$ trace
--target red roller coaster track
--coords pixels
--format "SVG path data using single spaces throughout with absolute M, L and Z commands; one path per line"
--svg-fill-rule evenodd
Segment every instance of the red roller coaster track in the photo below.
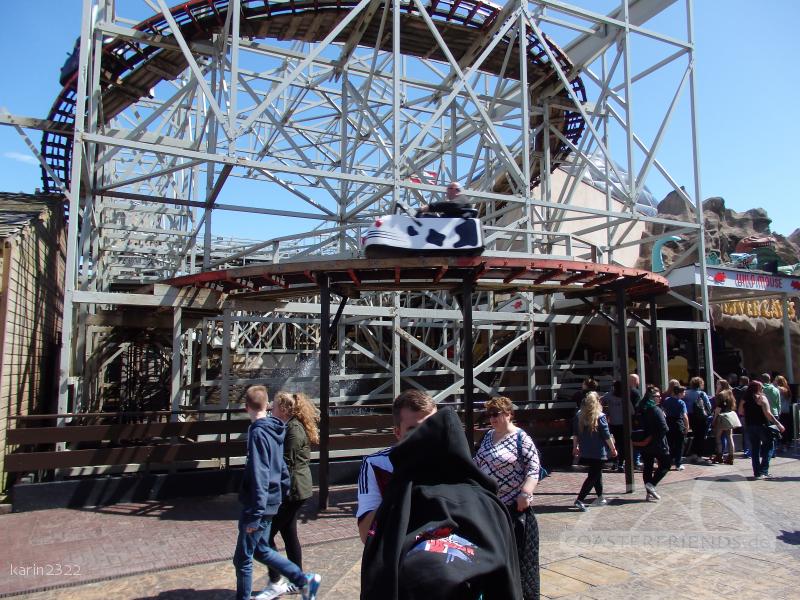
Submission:
M 142 98 L 160 81 L 177 78 L 187 65 L 180 51 L 125 39 L 114 39 L 104 44 L 102 51 L 102 113 L 105 123 Z M 357 0 L 241 0 L 241 34 L 254 38 L 301 39 L 307 41 L 320 41 L 330 32 L 346 13 L 358 4 Z M 501 7 L 478 0 L 431 0 L 426 10 L 457 59 L 491 26 L 501 11 Z M 223 28 L 228 8 L 228 0 L 192 0 L 173 7 L 171 13 L 187 41 L 206 41 Z M 445 60 L 412 2 L 402 5 L 403 12 L 401 50 L 403 54 Z M 557 76 L 543 47 L 544 42 L 567 74 L 572 66 L 565 54 L 549 39 L 542 40 L 528 33 L 528 80 L 543 85 L 557 81 Z M 72 136 L 45 131 L 42 141 L 42 153 L 53 172 L 69 186 L 72 145 Z M 77 73 L 71 76 L 51 108 L 49 118 L 70 127 L 74 126 Z M 579 112 L 552 108 L 551 125 L 559 124 L 563 136 L 575 145 L 580 140 L 585 124 Z M 482 65 L 481 70 L 519 80 L 519 60 L 513 60 L 515 49 L 504 70 L 503 65 L 509 40 L 499 44 Z M 163 15 L 158 14 L 136 25 L 133 29 L 170 39 L 169 26 Z M 551 165 L 554 170 L 570 152 L 569 146 L 555 136 L 551 136 Z M 377 44 L 379 13 L 361 38 L 361 45 L 373 47 Z M 572 89 L 581 100 L 587 97 L 582 81 L 576 77 L 571 82 Z M 57 191 L 57 185 L 42 169 L 42 180 L 46 191 Z M 380 49 L 390 51 L 392 47 L 390 36 L 383 36 Z M 349 26 L 340 35 L 336 42 L 347 40 L 351 30 Z M 539 184 L 539 170 L 532 173 L 531 185 Z M 540 116 L 530 123 L 535 128 L 541 120 Z

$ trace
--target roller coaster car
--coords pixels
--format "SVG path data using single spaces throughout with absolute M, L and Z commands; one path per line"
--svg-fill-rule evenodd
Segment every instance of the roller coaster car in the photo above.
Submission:
M 378 217 L 362 238 L 363 253 L 369 258 L 420 255 L 477 255 L 483 252 L 483 235 L 477 210 L 449 202 L 432 203 L 427 212 L 419 212 L 413 216 L 401 205 L 397 208 L 406 214 L 400 213 Z

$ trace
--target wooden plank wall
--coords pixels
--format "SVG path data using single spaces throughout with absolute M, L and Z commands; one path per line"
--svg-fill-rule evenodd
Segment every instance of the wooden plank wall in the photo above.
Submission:
M 120 466 L 149 464 L 162 465 L 190 461 L 243 457 L 246 453 L 245 434 L 250 424 L 249 420 L 240 418 L 170 422 L 160 421 L 170 413 L 126 413 L 144 420 L 138 422 L 77 425 L 77 421 L 69 426 L 57 427 L 42 425 L 41 418 L 32 417 L 17 420 L 17 425 L 8 432 L 9 442 L 29 450 L 8 456 L 4 468 L 9 472 L 36 472 L 59 468 Z M 392 431 L 392 415 L 359 415 L 355 416 L 331 416 L 329 448 L 335 451 L 354 451 L 351 456 L 360 456 L 364 451 L 393 445 L 396 441 Z M 539 446 L 564 444 L 569 442 L 573 409 L 559 411 L 548 411 L 546 419 L 543 410 L 519 410 L 514 413 L 516 422 L 530 433 Z M 71 450 L 59 452 L 51 450 L 56 442 L 69 442 Z M 482 439 L 487 423 L 478 423 L 483 426 L 475 430 L 473 436 L 477 443 Z M 108 415 L 108 421 L 114 421 L 113 413 Z
M 3 240 L 3 288 L 0 294 L 0 318 L 2 337 L 0 341 L 0 438 L 0 490 L 5 490 L 9 482 L 2 467 L 2 461 L 13 447 L 6 445 L 7 430 L 16 424 L 7 417 L 37 413 L 56 412 L 56 406 L 52 405 L 57 397 L 57 368 L 63 304 L 63 289 L 66 242 L 62 206 L 53 202 L 53 207 L 46 209 L 16 234 Z

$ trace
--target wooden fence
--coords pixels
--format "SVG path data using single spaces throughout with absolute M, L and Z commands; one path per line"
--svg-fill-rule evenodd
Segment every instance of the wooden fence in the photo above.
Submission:
M 31 473 L 80 467 L 102 467 L 132 465 L 165 465 L 187 461 L 220 460 L 246 456 L 246 442 L 244 436 L 251 421 L 242 417 L 241 411 L 216 411 L 189 411 L 180 413 L 181 420 L 174 420 L 178 415 L 168 412 L 132 413 L 105 413 L 25 416 L 15 418 L 17 425 L 7 431 L 8 448 L 13 445 L 16 449 L 5 456 L 4 470 L 10 473 Z M 329 451 L 352 451 L 352 456 L 358 456 L 370 449 L 387 447 L 396 442 L 392 429 L 391 414 L 366 414 L 362 415 L 334 415 L 330 417 L 330 430 L 327 436 Z M 538 446 L 565 444 L 569 437 L 573 411 L 569 409 L 534 409 L 515 411 L 515 421 L 532 435 Z M 473 434 L 477 443 L 485 430 L 480 421 Z M 61 417 L 73 421 L 61 427 L 52 425 Z M 67 450 L 56 450 L 56 445 L 65 445 Z

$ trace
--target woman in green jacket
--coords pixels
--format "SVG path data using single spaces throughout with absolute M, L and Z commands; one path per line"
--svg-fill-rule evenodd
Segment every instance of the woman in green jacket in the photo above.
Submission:
M 299 567 L 302 563 L 302 551 L 297 532 L 297 517 L 300 509 L 306 500 L 312 496 L 312 481 L 310 467 L 310 445 L 319 443 L 319 412 L 304 394 L 281 391 L 275 396 L 271 414 L 286 423 L 286 433 L 284 443 L 284 457 L 291 479 L 289 492 L 272 521 L 272 526 L 269 537 L 269 546 L 275 549 L 275 537 L 279 532 L 284 542 L 287 558 Z M 288 580 L 282 579 L 279 572 L 270 569 L 270 583 L 262 593 L 257 596 L 258 600 L 269 600 L 297 590 Z

